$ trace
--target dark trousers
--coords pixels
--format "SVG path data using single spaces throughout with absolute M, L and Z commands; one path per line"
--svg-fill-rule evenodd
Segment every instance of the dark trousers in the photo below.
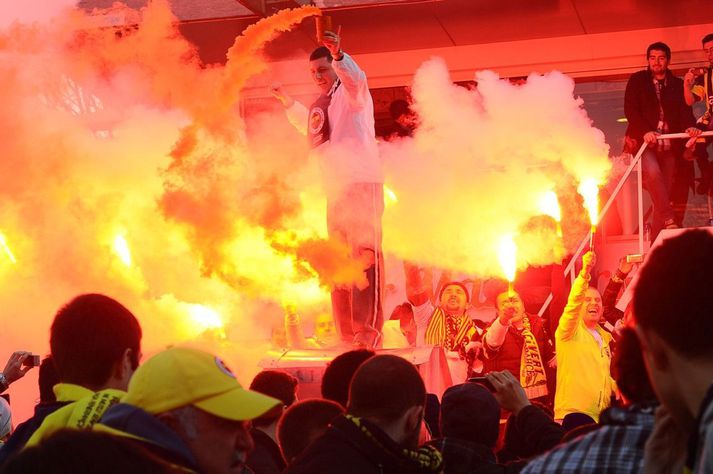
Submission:
M 353 258 L 363 262 L 366 284 L 333 289 L 331 296 L 333 314 L 338 332 L 343 342 L 371 346 L 377 345 L 380 339 L 383 322 L 382 296 L 383 286 L 383 255 L 381 249 L 382 232 L 381 222 L 384 206 L 383 185 L 379 183 L 356 183 L 347 186 L 336 199 L 329 200 L 327 212 L 327 226 L 330 237 L 341 239 L 351 248 Z

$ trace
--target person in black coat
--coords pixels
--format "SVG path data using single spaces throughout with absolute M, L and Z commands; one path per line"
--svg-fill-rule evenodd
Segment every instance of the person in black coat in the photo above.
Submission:
M 649 145 L 641 157 L 644 183 L 651 197 L 654 208 L 653 225 L 654 235 L 662 228 L 675 228 L 674 212 L 670 202 L 670 197 L 676 166 L 676 160 L 680 158 L 685 142 L 678 140 L 658 140 L 660 134 L 686 132 L 692 137 L 697 136 L 702 132 L 694 127 L 695 123 L 691 108 L 685 103 L 682 80 L 674 76 L 668 68 L 671 58 L 671 50 L 665 43 L 657 42 L 650 45 L 647 50 L 648 69 L 632 74 L 627 84 L 625 94 L 625 113 L 628 123 L 626 136 L 636 142 L 636 150 L 645 142 Z

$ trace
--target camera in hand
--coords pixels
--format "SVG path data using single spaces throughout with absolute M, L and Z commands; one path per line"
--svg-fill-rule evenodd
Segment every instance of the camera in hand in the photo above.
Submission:
M 468 382 L 477 383 L 482 385 L 486 388 L 491 392 L 495 392 L 495 389 L 489 380 L 485 377 L 472 377 L 467 379 Z
M 28 367 L 38 367 L 40 364 L 40 357 L 41 356 L 32 354 L 27 356 L 24 360 L 22 365 Z

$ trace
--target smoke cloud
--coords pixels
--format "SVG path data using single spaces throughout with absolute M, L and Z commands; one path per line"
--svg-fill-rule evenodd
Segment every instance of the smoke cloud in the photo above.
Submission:
M 608 150 L 603 133 L 593 126 L 579 99 L 573 97 L 574 81 L 560 73 L 532 74 L 524 85 L 515 85 L 488 71 L 478 72 L 475 77 L 478 86 L 472 90 L 451 83 L 445 62 L 435 57 L 423 64 L 415 75 L 412 91 L 413 107 L 420 119 L 414 137 L 383 144 L 382 155 L 385 161 L 387 185 L 396 193 L 398 203 L 387 207 L 384 218 L 384 250 L 405 259 L 487 277 L 503 275 L 497 256 L 498 244 L 508 235 L 512 235 L 518 247 L 518 268 L 559 262 L 578 242 L 589 226 L 575 187 L 577 183 L 588 177 L 603 182 L 609 169 Z M 554 220 L 543 215 L 540 204 L 547 191 L 556 191 L 563 208 L 565 239 L 559 238 Z

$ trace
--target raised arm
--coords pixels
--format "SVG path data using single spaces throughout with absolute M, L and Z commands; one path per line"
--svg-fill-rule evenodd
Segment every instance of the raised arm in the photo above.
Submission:
M 291 97 L 284 89 L 280 83 L 273 83 L 269 89 L 271 94 L 282 104 L 285 109 L 288 120 L 302 135 L 307 135 L 307 125 L 309 112 L 305 106 Z
M 341 38 L 339 33 L 325 31 L 323 37 L 323 45 L 328 48 L 333 59 L 332 66 L 347 94 L 352 105 L 359 107 L 366 103 L 366 97 L 369 93 L 366 75 L 348 54 L 344 53 L 341 49 Z
M 596 256 L 593 252 L 589 251 L 582 257 L 583 267 L 576 279 L 571 289 L 567 303 L 558 325 L 555 335 L 556 340 L 568 340 L 573 336 L 577 328 L 580 317 L 580 310 L 582 306 L 591 276 L 591 272 L 596 261 Z

